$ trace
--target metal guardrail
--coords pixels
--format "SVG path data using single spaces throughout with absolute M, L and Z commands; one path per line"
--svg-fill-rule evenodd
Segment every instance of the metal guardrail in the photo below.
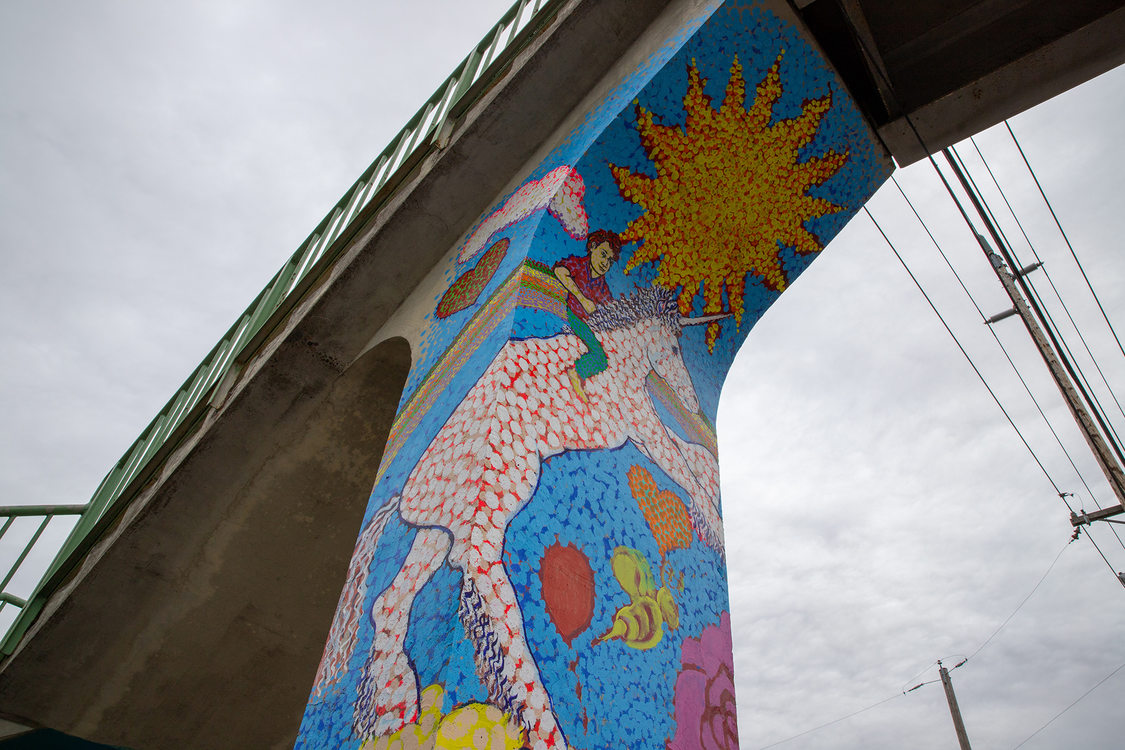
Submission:
M 160 467 L 169 454 L 196 430 L 212 405 L 218 407 L 246 361 L 252 357 L 343 250 L 365 220 L 387 200 L 427 153 L 445 138 L 455 122 L 494 84 L 514 57 L 546 28 L 566 0 L 517 0 L 342 197 L 239 318 L 102 481 L 88 504 L 73 506 L 0 506 L 0 542 L 17 517 L 40 518 L 40 526 L 0 583 L 0 610 L 9 605 L 21 610 L 0 643 L 0 653 L 10 655 L 51 594 L 81 560 L 97 538 Z M 79 515 L 79 520 L 27 601 L 6 589 L 52 519 L 60 515 Z
M 0 542 L 2 542 L 18 518 L 27 518 L 38 524 L 28 540 L 23 543 L 22 548 L 17 542 L 13 549 L 18 549 L 14 560 L 0 582 L 0 615 L 8 605 L 24 611 L 27 607 L 27 601 L 9 591 L 8 586 L 19 571 L 29 555 L 36 547 L 43 533 L 54 518 L 58 516 L 71 516 L 82 515 L 87 509 L 88 505 L 56 505 L 52 506 L 34 505 L 24 506 L 0 506 L 0 519 L 4 519 L 0 530 Z

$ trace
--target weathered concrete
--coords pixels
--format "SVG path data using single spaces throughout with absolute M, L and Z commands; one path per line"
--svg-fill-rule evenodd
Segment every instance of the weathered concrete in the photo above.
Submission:
M 1121 0 L 1070 0 L 1066 2 L 1031 2 L 1027 0 L 953 0 L 903 3 L 895 0 L 793 0 L 794 4 L 901 166 L 972 135 L 1125 62 L 1125 3 Z
M 136 747 L 291 747 L 410 358 L 406 343 L 417 331 L 407 299 L 412 293 L 431 299 L 441 280 L 428 274 L 482 211 L 517 181 L 583 110 L 583 99 L 642 53 L 637 37 L 660 38 L 661 13 L 696 4 L 666 0 L 573 0 L 560 11 L 556 24 L 516 60 L 508 74 L 457 124 L 447 147 L 428 156 L 390 203 L 365 216 L 357 239 L 253 360 L 199 433 L 181 446 L 49 604 L 13 656 L 0 667 L 0 712 L 23 724 L 44 725 L 97 740 Z M 1109 12 L 1048 39 L 1045 46 L 1011 49 L 1015 59 L 998 59 L 957 79 L 929 82 L 932 100 L 910 101 L 907 110 L 931 147 L 955 140 L 1116 64 L 1121 59 L 1122 11 Z M 916 142 L 897 112 L 866 111 L 900 162 L 917 158 Z M 878 78 L 868 71 L 867 81 L 844 75 L 859 101 L 888 102 L 887 92 L 861 93 Z M 924 8 L 983 4 L 911 3 L 922 18 Z M 897 75 L 891 93 L 910 89 L 910 78 Z M 942 70 L 943 59 L 930 55 L 924 71 Z M 946 54 L 966 54 L 957 45 L 935 45 Z M 842 1 L 793 2 L 799 8 Z M 911 38 L 926 38 L 923 26 Z
M 307 689 L 366 502 L 370 474 L 375 471 L 409 362 L 409 346 L 398 338 L 372 351 L 342 375 L 306 348 L 281 359 L 304 360 L 302 368 L 263 368 L 258 387 L 241 393 L 229 407 L 222 429 L 210 430 L 148 503 L 120 523 L 109 546 L 87 564 L 80 578 L 15 657 L 4 674 L 5 708 L 10 713 L 81 736 L 137 747 L 169 746 L 171 736 L 200 738 L 200 746 L 281 746 L 295 730 Z
M 366 224 L 346 253 L 245 370 L 203 429 L 177 450 L 46 607 L 0 674 L 0 713 L 23 724 L 47 726 L 95 740 L 136 747 L 291 747 L 318 661 L 410 357 L 403 340 L 384 342 L 360 357 L 388 319 L 472 221 L 519 171 L 667 3 L 663 2 L 593 3 L 575 1 L 564 6 L 555 25 L 516 60 L 510 72 L 458 123 L 446 148 L 430 155 L 386 206 L 360 219 Z

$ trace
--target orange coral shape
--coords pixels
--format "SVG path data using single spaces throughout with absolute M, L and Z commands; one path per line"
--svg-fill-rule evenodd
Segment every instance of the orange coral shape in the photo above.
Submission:
M 642 467 L 633 465 L 627 473 L 629 487 L 643 514 L 658 545 L 661 556 L 664 557 L 670 549 L 689 548 L 692 542 L 691 519 L 686 506 L 676 494 L 665 490 L 659 490 L 651 474 Z

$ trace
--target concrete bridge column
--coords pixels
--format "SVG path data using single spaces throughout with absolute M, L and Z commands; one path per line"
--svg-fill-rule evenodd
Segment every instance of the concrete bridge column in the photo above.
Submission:
M 400 333 L 413 341 L 413 360 L 299 735 L 297 747 L 736 747 L 730 624 L 714 420 L 723 377 L 751 327 L 885 179 L 890 165 L 836 77 L 803 36 L 785 3 L 732 0 L 672 7 L 645 37 L 631 67 L 603 83 L 509 189 L 475 222 L 379 336 Z

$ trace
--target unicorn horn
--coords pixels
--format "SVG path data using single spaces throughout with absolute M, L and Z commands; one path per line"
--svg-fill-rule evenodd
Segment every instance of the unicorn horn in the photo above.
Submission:
M 721 320 L 731 317 L 732 313 L 723 313 L 705 316 L 695 317 L 680 317 L 681 326 L 699 325 Z

